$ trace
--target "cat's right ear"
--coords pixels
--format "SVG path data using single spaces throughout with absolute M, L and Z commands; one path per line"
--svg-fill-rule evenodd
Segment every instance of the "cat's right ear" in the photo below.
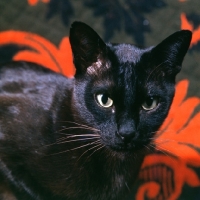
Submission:
M 84 75 L 86 72 L 88 67 L 92 66 L 93 63 L 97 63 L 99 60 L 103 58 L 105 53 L 106 53 L 106 45 L 97 33 L 89 26 L 84 23 L 80 22 L 74 22 L 71 26 L 69 39 L 70 41 L 71 46 L 73 55 L 74 63 L 76 70 L 75 77 L 79 75 Z

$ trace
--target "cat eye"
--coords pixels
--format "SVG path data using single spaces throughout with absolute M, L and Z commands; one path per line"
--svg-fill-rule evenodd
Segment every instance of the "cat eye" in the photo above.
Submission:
M 159 102 L 158 103 L 158 98 L 156 97 L 147 97 L 143 104 L 142 103 L 142 107 L 143 109 L 148 111 L 153 109 L 156 108 Z
M 110 98 L 109 97 L 107 94 L 97 94 L 96 97 L 96 99 L 99 105 L 105 108 L 108 108 L 112 106 L 113 104 L 113 100 Z

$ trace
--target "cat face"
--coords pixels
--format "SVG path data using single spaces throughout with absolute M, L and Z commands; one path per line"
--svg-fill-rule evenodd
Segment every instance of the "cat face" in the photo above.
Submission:
M 70 41 L 74 58 L 74 63 L 76 68 L 74 92 L 73 97 L 73 107 L 76 119 L 79 123 L 86 124 L 95 128 L 100 136 L 102 144 L 115 151 L 123 151 L 128 152 L 138 150 L 146 147 L 152 140 L 156 132 L 166 117 L 174 95 L 175 76 L 180 71 L 182 62 L 190 43 L 191 35 L 191 31 L 179 31 L 170 36 L 155 47 L 144 49 L 140 49 L 132 45 L 126 44 L 105 44 L 95 31 L 85 24 L 80 22 L 76 22 L 72 24 L 70 32 Z

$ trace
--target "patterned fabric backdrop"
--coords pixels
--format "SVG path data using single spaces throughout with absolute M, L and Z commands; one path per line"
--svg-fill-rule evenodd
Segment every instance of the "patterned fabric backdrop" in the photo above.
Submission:
M 71 51 L 68 38 L 70 23 L 76 20 L 85 22 L 95 29 L 102 37 L 106 42 L 125 43 L 132 43 L 142 47 L 156 44 L 174 32 L 181 29 L 188 29 L 193 32 L 193 36 L 190 49 L 184 61 L 183 68 L 177 79 L 176 94 L 170 111 L 156 138 L 156 150 L 146 157 L 140 171 L 135 189 L 131 194 L 129 199 L 143 200 L 144 199 L 153 200 L 200 199 L 200 79 L 200 1 L 196 0 L 118 0 L 84 0 L 80 1 L 60 0 L 23 0 L 19 1 L 13 0 L 0 0 L 0 63 L 7 62 L 13 60 L 25 60 L 35 62 L 43 65 L 67 76 L 73 76 L 74 70 Z

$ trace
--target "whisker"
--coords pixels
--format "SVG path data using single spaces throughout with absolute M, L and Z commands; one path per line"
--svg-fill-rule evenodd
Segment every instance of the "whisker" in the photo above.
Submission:
M 164 151 L 164 150 L 157 148 L 157 147 L 150 144 L 151 147 L 155 149 L 155 150 L 160 152 L 164 154 L 165 156 L 170 157 L 170 154 L 169 153 Z
M 96 134 L 84 134 L 76 135 L 70 134 L 69 136 L 63 137 L 57 140 L 57 141 L 61 140 L 61 141 L 65 139 L 77 137 L 87 137 L 85 136 L 90 137 L 88 136 L 95 138 L 100 138 L 100 135 Z
M 96 142 L 92 142 L 78 147 L 67 150 L 57 153 L 51 154 L 52 155 L 56 155 L 67 152 L 72 151 L 83 148 L 84 147 L 91 145 L 97 142 L 95 141 Z
M 161 144 L 169 142 L 178 142 L 176 140 L 170 139 L 166 139 L 158 138 L 153 141 L 157 144 Z
M 94 146 L 87 150 L 82 154 L 81 155 L 78 159 L 77 161 L 85 154 L 89 151 L 93 149 L 102 145 L 100 142 L 101 141 L 96 141 L 97 145 Z M 98 145 L 98 143 L 99 143 L 99 144 Z
M 89 130 L 96 131 L 101 131 L 94 128 L 84 127 L 85 126 L 81 127 L 67 127 L 62 129 L 57 132 L 60 132 L 66 130 L 79 129 Z
M 155 150 L 162 152 L 164 154 L 169 157 L 174 156 L 174 157 L 178 157 L 178 156 L 169 150 L 163 147 L 158 146 L 160 147 L 157 146 L 153 148 L 155 148 Z
M 156 146 L 157 151 L 158 150 L 161 150 L 167 153 L 171 153 L 169 154 L 175 155 L 173 152 L 165 148 L 160 146 Z
M 55 143 L 58 144 L 62 144 L 72 142 L 80 141 L 89 140 L 93 140 L 97 138 L 80 138 L 78 139 L 72 140 L 68 140 Z
M 127 183 L 128 182 L 125 182 L 125 186 L 126 186 L 129 192 L 131 191 Z
M 161 146 L 161 145 L 166 143 L 171 142 L 177 143 L 177 141 L 176 140 L 166 139 L 158 139 L 160 140 L 156 139 L 157 140 L 153 141 L 154 145 L 158 148 L 161 148 L 165 150 L 166 151 L 170 151 L 168 150 Z M 173 156 L 175 154 L 171 152 L 170 152 Z
M 99 130 L 89 126 L 82 124 L 76 123 L 78 122 L 68 121 L 62 121 L 60 122 L 65 122 L 74 124 L 84 127 L 91 128 L 97 131 L 99 131 Z
M 98 134 L 81 134 L 77 135 L 72 135 L 65 137 L 67 138 L 80 137 L 88 136 L 95 137 L 100 137 L 100 135 Z
M 154 139 L 158 137 L 160 137 L 161 134 L 170 133 L 174 133 L 174 130 L 172 129 L 169 129 L 165 130 L 160 130 L 149 133 L 151 134 L 155 134 L 153 137 Z
M 153 153 L 154 153 L 152 149 L 150 149 L 147 145 L 143 145 L 143 146 Z M 151 144 L 150 146 L 152 147 Z
M 94 151 L 93 152 L 93 153 L 88 156 L 86 160 L 87 160 L 97 151 L 103 148 L 105 145 L 101 144 L 99 145 L 100 147 Z
M 80 136 L 82 138 L 79 139 L 82 139 L 86 138 L 85 139 L 89 138 L 88 139 L 90 138 L 93 139 L 97 139 L 101 137 L 98 135 L 80 135 L 82 136 L 75 135 L 70 135 L 72 136 L 63 137 L 57 140 L 57 142 L 61 142 L 65 140 L 76 138 L 77 138 L 78 140 Z M 82 137 L 85 137 L 84 138 L 83 138 Z
M 58 139 L 57 140 L 57 141 L 65 139 L 69 137 L 69 138 L 72 137 L 82 137 L 87 136 L 96 137 L 100 137 L 100 135 L 98 134 L 93 133 L 91 134 L 74 134 L 60 133 L 60 134 L 64 135 L 64 136 Z
M 69 142 L 77 141 L 80 140 L 78 141 L 85 140 L 89 140 L 96 139 L 100 138 L 100 135 L 98 134 L 85 134 L 75 135 L 71 134 L 67 134 L 65 135 L 69 135 L 68 136 L 57 139 L 57 141 L 53 143 L 45 145 L 42 147 L 46 147 L 55 145 Z M 76 138 L 77 137 L 77 139 L 75 140 L 66 140 L 72 138 Z M 79 137 L 86 137 L 84 138 L 78 138 Z

